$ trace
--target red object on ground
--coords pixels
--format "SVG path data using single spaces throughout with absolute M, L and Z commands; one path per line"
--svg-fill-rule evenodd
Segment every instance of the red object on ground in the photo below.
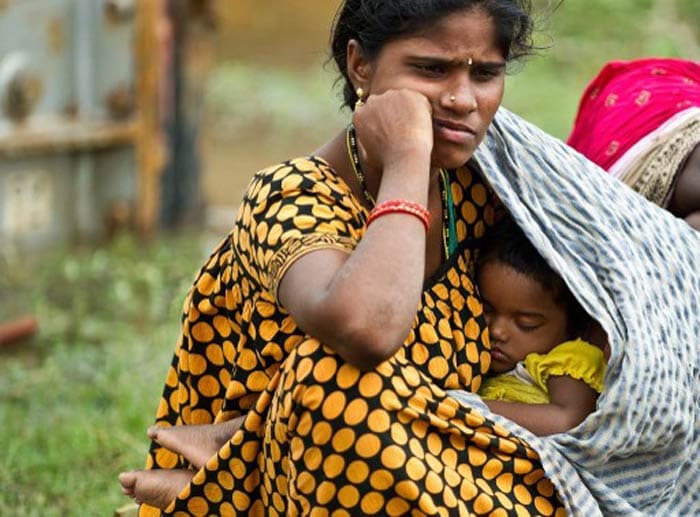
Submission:
M 6 345 L 28 337 L 36 333 L 38 329 L 38 324 L 36 319 L 32 316 L 24 316 L 11 321 L 4 322 L 0 322 L 0 345 Z

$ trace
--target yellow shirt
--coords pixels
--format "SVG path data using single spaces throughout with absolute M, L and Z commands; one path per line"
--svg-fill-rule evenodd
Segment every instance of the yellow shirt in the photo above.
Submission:
M 547 387 L 547 381 L 550 376 L 567 376 L 584 381 L 599 393 L 602 392 L 606 363 L 601 349 L 578 338 L 558 345 L 546 354 L 530 354 L 511 371 L 487 378 L 478 393 L 485 399 L 530 403 L 550 403 Z

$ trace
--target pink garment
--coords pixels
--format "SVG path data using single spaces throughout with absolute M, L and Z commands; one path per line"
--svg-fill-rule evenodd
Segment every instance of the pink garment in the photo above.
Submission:
M 607 170 L 637 142 L 675 115 L 692 107 L 700 107 L 700 62 L 669 58 L 649 58 L 632 61 L 614 61 L 606 64 L 585 90 L 580 103 L 574 127 L 567 143 L 596 163 Z

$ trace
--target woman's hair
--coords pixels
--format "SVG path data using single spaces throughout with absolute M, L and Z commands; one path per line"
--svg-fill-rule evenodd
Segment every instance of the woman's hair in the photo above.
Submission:
M 331 46 L 332 56 L 344 80 L 344 104 L 351 108 L 358 98 L 347 73 L 347 47 L 349 40 L 354 39 L 359 42 L 367 59 L 374 59 L 387 43 L 400 37 L 417 33 L 450 14 L 463 10 L 480 9 L 486 12 L 492 18 L 496 31 L 497 44 L 506 60 L 510 61 L 532 53 L 535 48 L 532 39 L 533 21 L 531 15 L 531 0 L 344 0 L 336 15 L 332 31 Z
M 495 262 L 502 263 L 540 284 L 545 290 L 553 295 L 555 302 L 562 304 L 565 308 L 567 319 L 567 336 L 570 340 L 581 336 L 590 323 L 590 318 L 578 302 L 563 280 L 548 264 L 527 238 L 521 229 L 509 218 L 505 218 L 487 231 L 479 252 L 477 267 L 481 268 L 486 264 Z

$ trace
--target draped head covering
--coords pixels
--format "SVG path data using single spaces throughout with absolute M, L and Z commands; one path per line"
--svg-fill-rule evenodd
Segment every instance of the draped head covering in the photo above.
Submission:
M 614 61 L 607 63 L 584 91 L 573 130 L 567 141 L 571 146 L 652 201 L 663 206 L 667 203 L 676 173 L 689 153 L 700 141 L 700 62 L 669 58 L 648 58 L 630 61 Z
M 569 147 L 501 107 L 473 158 L 509 213 L 552 268 L 561 276 L 586 312 L 606 330 L 611 350 L 603 390 L 594 413 L 569 432 L 539 438 L 504 417 L 481 411 L 524 439 L 539 453 L 544 469 L 572 517 L 661 515 L 676 516 L 700 515 L 700 330 L 700 232 L 636 194 Z

